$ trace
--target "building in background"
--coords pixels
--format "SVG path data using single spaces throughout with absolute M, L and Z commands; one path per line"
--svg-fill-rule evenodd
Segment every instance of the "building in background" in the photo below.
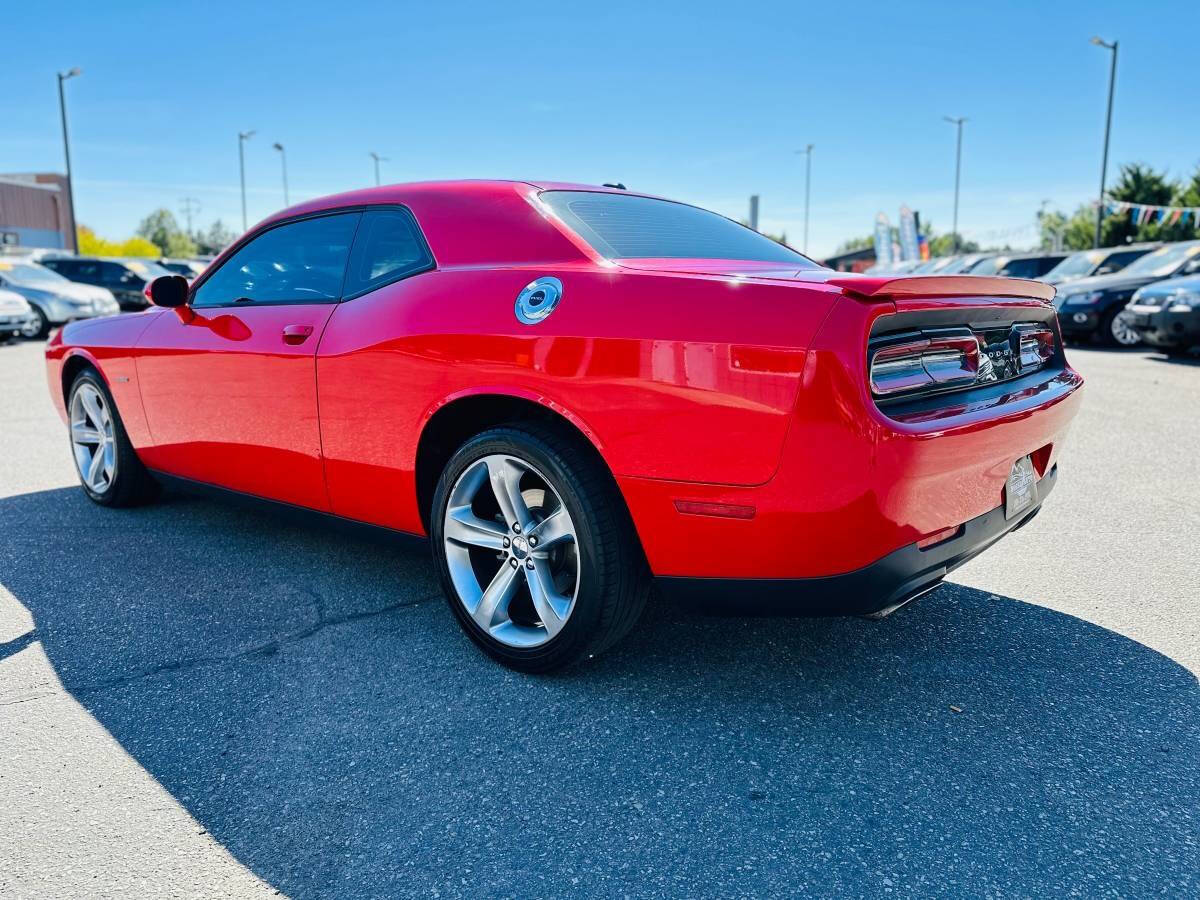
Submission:
M 72 246 L 69 236 L 73 228 L 67 196 L 65 176 L 54 173 L 34 173 L 30 174 L 0 174 L 0 246 L 57 249 L 65 249 Z
M 874 245 L 831 256 L 824 260 L 825 265 L 838 271 L 853 272 L 862 272 L 876 263 L 876 255 Z

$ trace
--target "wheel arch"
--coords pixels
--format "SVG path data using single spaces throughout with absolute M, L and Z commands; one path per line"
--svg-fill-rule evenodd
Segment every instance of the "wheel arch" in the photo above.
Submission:
M 617 486 L 617 482 L 603 453 L 603 445 L 593 431 L 571 411 L 543 396 L 519 390 L 490 388 L 459 393 L 445 399 L 426 413 L 417 446 L 414 469 L 417 504 L 422 523 L 428 534 L 430 513 L 437 482 L 446 464 L 460 446 L 476 434 L 500 424 L 529 421 L 557 428 L 570 435 L 597 458 Z
M 81 349 L 77 349 L 70 352 L 63 361 L 60 369 L 61 393 L 65 405 L 69 404 L 69 396 L 70 388 L 75 379 L 82 370 L 90 368 L 96 371 L 107 388 L 111 391 L 111 387 L 98 362 L 85 351 Z

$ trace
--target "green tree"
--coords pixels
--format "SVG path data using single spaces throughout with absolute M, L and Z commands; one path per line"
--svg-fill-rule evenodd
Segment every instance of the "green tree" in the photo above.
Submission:
M 839 245 L 833 255 L 835 256 L 873 246 L 874 242 L 874 235 L 867 235 L 850 238 L 844 241 Z
M 200 253 L 212 255 L 220 253 L 236 239 L 236 234 L 225 226 L 220 219 L 214 221 L 206 232 L 197 232 L 195 239 Z
M 141 237 L 135 237 L 120 241 L 114 241 L 101 237 L 86 225 L 80 225 L 77 230 L 78 247 L 80 255 L 135 257 L 155 258 L 161 255 L 160 248 L 153 243 Z
M 1170 205 L 1181 191 L 1182 186 L 1169 180 L 1165 173 L 1157 172 L 1147 165 L 1139 162 L 1121 165 L 1120 177 L 1108 194 L 1113 200 L 1155 205 Z M 1179 229 L 1156 222 L 1137 225 L 1129 211 L 1112 215 L 1106 215 L 1102 221 L 1101 236 L 1101 246 L 1116 246 L 1138 241 L 1180 240 L 1175 234 L 1195 230 L 1189 227 Z M 1093 212 L 1093 239 L 1095 217 Z
M 197 252 L 195 243 L 179 226 L 172 212 L 164 208 L 159 208 L 143 219 L 137 230 L 137 234 L 155 244 L 160 250 L 161 256 L 184 257 L 194 256 Z
M 1093 245 L 1095 224 L 1095 208 L 1087 203 L 1078 207 L 1069 218 L 1065 213 L 1056 210 L 1039 213 L 1040 247 L 1045 250 L 1054 250 L 1056 237 L 1061 240 L 1061 249 L 1066 250 L 1090 249 Z

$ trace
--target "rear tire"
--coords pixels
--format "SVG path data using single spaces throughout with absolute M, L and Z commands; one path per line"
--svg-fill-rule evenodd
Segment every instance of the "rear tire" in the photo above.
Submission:
M 593 449 L 574 436 L 540 424 L 518 423 L 489 429 L 464 443 L 449 460 L 437 484 L 431 511 L 431 537 L 435 561 L 449 606 L 466 634 L 491 657 L 517 671 L 537 673 L 563 668 L 612 647 L 632 628 L 643 609 L 650 584 L 649 571 L 626 508 L 613 479 Z
M 69 433 L 72 453 L 83 490 L 92 501 L 102 506 L 119 507 L 138 505 L 152 499 L 157 495 L 158 487 L 137 456 L 128 438 L 116 406 L 106 385 L 95 369 L 85 368 L 77 375 L 70 388 L 67 404 Z

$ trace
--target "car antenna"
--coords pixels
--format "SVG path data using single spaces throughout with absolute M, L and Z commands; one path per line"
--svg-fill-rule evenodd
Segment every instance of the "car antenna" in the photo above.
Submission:
M 603 183 L 602 186 L 615 189 L 623 190 L 627 190 L 626 186 L 622 183 Z

